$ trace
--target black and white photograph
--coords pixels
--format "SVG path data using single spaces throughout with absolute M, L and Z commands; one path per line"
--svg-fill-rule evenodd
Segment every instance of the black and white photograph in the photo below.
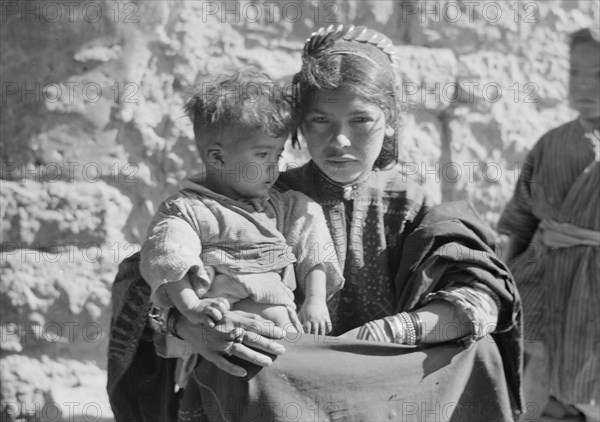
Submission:
M 0 0 L 0 422 L 521 422 L 600 421 L 600 0 Z

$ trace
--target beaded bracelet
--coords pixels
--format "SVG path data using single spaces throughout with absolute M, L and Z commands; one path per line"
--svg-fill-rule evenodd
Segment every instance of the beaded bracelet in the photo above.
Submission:
M 421 320 L 418 315 L 414 312 L 401 312 L 398 316 L 406 332 L 405 336 L 403 343 L 409 345 L 415 345 L 420 343 L 422 339 L 423 333 L 423 325 Z
M 405 337 L 404 344 L 411 345 L 416 345 L 416 332 L 415 327 L 411 318 L 407 312 L 403 312 L 398 315 L 401 320 L 406 331 L 406 335 Z
M 408 314 L 410 317 L 412 321 L 415 331 L 415 344 L 419 344 L 421 342 L 423 333 L 422 321 L 421 320 L 416 312 L 409 312 Z

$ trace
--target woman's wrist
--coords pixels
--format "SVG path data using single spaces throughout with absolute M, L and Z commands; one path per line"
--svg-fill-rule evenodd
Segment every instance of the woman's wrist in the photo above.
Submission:
M 175 307 L 161 308 L 153 306 L 148 314 L 148 322 L 153 331 L 165 335 L 170 334 L 181 339 L 181 338 L 177 333 L 177 324 L 181 316 L 181 315 Z
M 367 340 L 371 340 L 383 342 L 410 345 L 418 345 L 422 342 L 423 328 L 423 324 L 418 314 L 414 312 L 403 312 L 398 314 L 392 315 L 379 320 L 369 322 L 362 326 L 358 331 L 357 338 Z
M 175 307 L 171 307 L 169 311 L 167 316 L 166 327 L 167 332 L 177 338 L 184 340 L 178 333 L 177 329 L 177 325 L 181 318 L 181 315 Z

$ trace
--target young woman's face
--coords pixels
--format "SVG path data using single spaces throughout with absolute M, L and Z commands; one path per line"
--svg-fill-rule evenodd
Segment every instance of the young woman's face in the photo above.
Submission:
M 368 102 L 353 94 L 343 90 L 319 90 L 316 94 L 312 95 L 309 104 L 305 109 L 304 116 L 301 122 L 301 130 L 307 142 L 310 155 L 318 167 L 332 179 L 340 183 L 351 183 L 372 170 L 373 166 L 382 148 L 385 133 L 386 123 L 383 110 L 376 105 Z
M 600 119 L 600 50 L 597 43 L 587 42 L 586 43 L 576 44 L 571 51 L 570 64 L 570 76 L 569 93 L 571 105 L 575 110 L 579 112 L 582 118 L 589 120 Z

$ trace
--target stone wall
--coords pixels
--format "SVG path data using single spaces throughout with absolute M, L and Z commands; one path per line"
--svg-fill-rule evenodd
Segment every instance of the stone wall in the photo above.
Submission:
M 437 201 L 468 198 L 493 226 L 510 195 L 525 153 L 545 131 L 574 117 L 566 102 L 567 60 L 566 34 L 599 20 L 599 2 L 587 0 L 497 2 L 489 1 L 285 1 L 265 2 L 175 1 L 119 2 L 98 0 L 73 2 L 3 1 L 0 26 L 2 95 L 0 117 L 1 307 L 1 396 L 3 416 L 12 421 L 37 410 L 47 421 L 75 414 L 111 419 L 104 388 L 110 306 L 110 287 L 119 261 L 137 249 L 157 204 L 176 189 L 178 181 L 199 166 L 190 124 L 183 112 L 184 101 L 197 76 L 252 64 L 286 82 L 299 67 L 301 46 L 309 34 L 320 26 L 344 22 L 363 24 L 386 33 L 397 46 L 403 95 L 409 105 L 404 121 L 402 156 L 407 176 L 422 182 Z M 288 162 L 305 161 L 305 151 L 286 150 Z

